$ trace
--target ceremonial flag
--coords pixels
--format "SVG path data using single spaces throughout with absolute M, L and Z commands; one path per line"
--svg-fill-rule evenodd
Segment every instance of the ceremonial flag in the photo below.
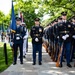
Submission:
M 5 31 L 3 22 L 2 25 L 1 29 L 4 34 Z
M 16 23 L 14 10 L 13 1 L 12 2 L 12 8 L 11 19 L 11 23 L 10 28 L 12 32 L 15 32 L 16 28 Z
M 21 18 L 21 22 L 24 22 L 24 19 L 23 14 L 20 10 L 19 8 L 18 13 L 18 17 Z

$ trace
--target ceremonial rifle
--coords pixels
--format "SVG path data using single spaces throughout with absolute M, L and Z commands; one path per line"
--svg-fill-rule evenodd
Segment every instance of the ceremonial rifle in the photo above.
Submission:
M 58 58 L 56 63 L 56 67 L 59 67 L 60 65 L 60 57 L 62 53 L 63 49 L 64 42 L 63 41 L 61 48 L 59 45 L 59 53 Z

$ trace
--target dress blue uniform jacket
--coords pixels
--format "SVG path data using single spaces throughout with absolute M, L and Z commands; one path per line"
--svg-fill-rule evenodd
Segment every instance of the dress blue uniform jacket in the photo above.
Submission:
M 20 26 L 16 28 L 16 33 L 12 33 L 11 36 L 11 41 L 15 43 L 18 43 L 23 42 L 23 38 L 25 34 L 24 27 L 23 28 L 20 24 Z M 18 40 L 15 38 L 19 37 L 21 39 Z
M 32 43 L 35 44 L 42 44 L 43 31 L 43 27 L 41 26 L 33 26 L 31 29 L 30 36 L 31 34 L 32 39 Z M 35 38 L 38 38 L 39 40 L 37 43 L 35 40 Z

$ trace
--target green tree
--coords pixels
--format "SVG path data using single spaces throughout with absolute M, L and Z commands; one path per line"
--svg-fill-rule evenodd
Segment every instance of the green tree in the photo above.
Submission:
M 28 28 L 30 29 L 31 26 L 34 25 L 34 20 L 37 16 L 38 17 L 42 20 L 40 21 L 43 22 L 44 25 L 44 23 L 45 22 L 45 24 L 49 24 L 47 23 L 53 20 L 59 16 L 60 15 L 62 14 L 59 14 L 63 11 L 67 11 L 68 12 L 68 16 L 67 14 L 68 18 L 74 15 L 75 15 L 75 0 L 14 0 L 15 4 L 14 6 L 15 8 L 15 14 L 18 14 L 18 10 L 20 7 L 20 11 L 23 12 L 25 21 L 27 25 Z M 51 19 L 46 20 L 48 21 L 41 21 L 43 20 L 43 16 L 47 14 L 49 14 L 50 18 Z M 6 24 L 10 22 L 11 21 L 9 21 L 11 19 L 6 16 L 5 17 L 7 18 L 9 22 L 6 22 Z M 36 8 L 38 10 L 37 15 L 35 12 Z M 3 20 L 5 21 L 6 21 L 6 20 Z
M 16 0 L 15 9 L 15 13 L 18 14 L 18 10 L 20 7 L 20 10 L 23 14 L 25 22 L 28 28 L 31 28 L 32 25 L 34 25 L 34 19 L 35 19 L 37 15 L 36 16 L 35 9 L 37 8 L 37 4 L 36 6 L 34 6 L 35 4 L 31 1 L 33 0 L 25 0 L 27 1 L 20 0 L 18 1 Z
M 5 14 L 4 16 L 3 12 L 0 11 L 0 26 L 3 22 L 3 21 Z

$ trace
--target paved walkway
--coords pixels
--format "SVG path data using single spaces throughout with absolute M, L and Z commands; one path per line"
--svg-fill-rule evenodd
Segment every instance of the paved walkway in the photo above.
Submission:
M 32 48 L 30 42 L 29 45 L 29 50 L 27 54 L 26 59 L 24 59 L 24 63 L 25 64 L 21 65 L 19 59 L 18 60 L 17 65 L 11 65 L 10 67 L 0 74 L 1 75 L 75 75 L 75 68 L 74 67 L 70 68 L 69 69 L 66 65 L 66 63 L 63 63 L 63 67 L 61 68 L 59 68 L 55 67 L 55 63 L 51 61 L 51 60 L 47 53 L 46 54 L 44 47 L 43 50 L 43 61 L 41 66 L 38 65 L 38 63 L 37 64 L 33 66 L 32 63 Z M 71 63 L 73 67 L 73 65 L 75 63 Z M 37 61 L 38 62 L 38 58 Z

